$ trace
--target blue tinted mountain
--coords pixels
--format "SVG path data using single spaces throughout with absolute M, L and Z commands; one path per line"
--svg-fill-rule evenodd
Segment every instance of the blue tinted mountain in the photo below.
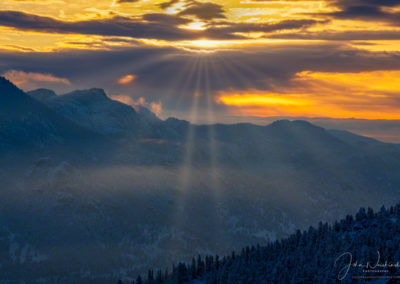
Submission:
M 39 101 L 44 102 L 49 98 L 57 96 L 57 94 L 52 90 L 41 88 L 42 89 L 32 90 L 25 93 Z
M 159 119 L 147 109 L 143 107 L 139 107 L 138 112 L 132 107 L 111 99 L 106 94 L 102 89 L 93 88 L 93 89 L 75 91 L 67 94 L 59 95 L 52 95 L 52 91 L 40 89 L 27 93 L 36 98 L 38 98 L 54 111 L 82 126 L 104 135 L 119 136 L 142 136 L 148 134 L 153 124 L 159 123 Z
M 0 154 L 5 155 L 35 153 L 35 151 L 48 151 L 62 147 L 66 153 L 76 149 L 77 146 L 83 149 L 93 140 L 100 139 L 99 135 L 58 114 L 39 101 L 26 94 L 6 79 L 0 76 Z

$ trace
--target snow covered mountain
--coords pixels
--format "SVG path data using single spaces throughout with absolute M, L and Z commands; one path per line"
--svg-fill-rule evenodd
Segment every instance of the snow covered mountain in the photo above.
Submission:
M 92 141 L 99 138 L 99 135 L 83 127 L 64 117 L 59 115 L 37 100 L 29 96 L 3 77 L 0 77 L 0 155 L 4 156 L 23 155 L 27 156 L 38 151 L 48 151 L 53 150 L 58 147 L 62 147 L 66 153 L 76 149 L 77 144 L 82 148 L 86 148 L 86 145 L 93 145 Z
M 278 121 L 266 126 L 247 124 L 223 125 L 195 125 L 171 117 L 163 122 L 144 109 L 138 111 L 108 98 L 101 89 L 89 89 L 59 96 L 48 90 L 40 90 L 26 94 L 4 79 L 0 79 L 0 152 L 9 158 L 0 157 L 0 240 L 0 282 L 19 281 L 33 282 L 37 280 L 68 283 L 110 283 L 120 278 L 131 279 L 151 267 L 166 267 L 175 261 L 189 260 L 196 254 L 227 254 L 248 244 L 264 243 L 287 236 L 297 228 L 303 229 L 322 220 L 333 221 L 364 206 L 376 207 L 395 203 L 399 199 L 400 177 L 400 150 L 398 145 L 382 143 L 351 134 L 326 130 L 304 121 Z
M 56 95 L 51 90 L 39 89 L 27 93 L 36 98 L 38 98 L 50 108 L 59 114 L 73 121 L 82 126 L 104 135 L 120 136 L 139 135 L 143 135 L 142 131 L 146 131 L 146 126 L 149 127 L 151 123 L 158 123 L 160 120 L 153 114 L 141 106 L 138 114 L 133 107 L 124 104 L 114 100 L 110 99 L 102 89 L 93 88 L 88 90 L 80 90 L 61 95 Z

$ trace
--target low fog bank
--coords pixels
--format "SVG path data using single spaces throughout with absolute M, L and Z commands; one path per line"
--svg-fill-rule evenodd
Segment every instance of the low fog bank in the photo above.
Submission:
M 3 242 L 0 251 L 2 280 L 30 280 L 42 278 L 72 283 L 78 281 L 108 282 L 121 278 L 130 279 L 152 267 L 166 268 L 176 261 L 189 260 L 197 254 L 216 253 L 224 255 L 250 244 L 264 244 L 268 241 L 286 236 L 296 229 L 304 229 L 323 220 L 332 221 L 349 213 L 353 213 L 361 206 L 371 206 L 378 209 L 382 204 L 390 205 L 398 201 L 398 193 L 394 191 L 383 191 L 361 179 L 357 181 L 346 173 L 315 172 L 315 169 L 295 168 L 282 165 L 269 169 L 240 169 L 232 167 L 172 166 L 84 166 L 66 161 L 46 157 L 17 170 L 4 170 L 0 176 L 2 187 L 0 195 L 0 238 Z

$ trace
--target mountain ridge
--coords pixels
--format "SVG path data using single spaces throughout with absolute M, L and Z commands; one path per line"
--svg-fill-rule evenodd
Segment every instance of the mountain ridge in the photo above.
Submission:
M 24 153 L 38 151 L 46 151 L 56 147 L 62 147 L 69 151 L 73 148 L 76 150 L 78 145 L 83 149 L 87 148 L 85 144 L 95 145 L 89 141 L 102 139 L 99 135 L 54 112 L 44 104 L 28 95 L 5 78 L 0 77 L 0 135 L 1 139 L 0 146 L 0 154 L 5 155 Z

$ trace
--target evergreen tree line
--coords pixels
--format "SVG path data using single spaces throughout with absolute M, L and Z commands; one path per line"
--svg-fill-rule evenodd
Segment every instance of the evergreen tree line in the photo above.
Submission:
M 260 283 L 362 283 L 379 280 L 379 283 L 400 283 L 400 204 L 388 208 L 382 207 L 379 212 L 375 212 L 370 208 L 361 208 L 355 217 L 348 215 L 343 219 L 332 224 L 320 222 L 317 228 L 311 227 L 307 230 L 302 232 L 298 230 L 287 238 L 269 243 L 265 246 L 253 246 L 242 249 L 240 253 L 232 252 L 232 255 L 220 258 L 219 255 L 193 258 L 190 263 L 180 263 L 173 265 L 171 271 L 149 271 L 145 280 L 140 276 L 132 284 L 149 284 L 164 283 L 168 284 L 183 283 L 208 283 L 212 284 L 229 283 L 241 284 L 252 283 L 256 284 Z M 365 266 L 368 262 L 372 266 L 377 266 L 376 271 L 366 270 Z M 346 270 L 351 262 L 351 266 Z M 358 266 L 354 266 L 355 262 Z

